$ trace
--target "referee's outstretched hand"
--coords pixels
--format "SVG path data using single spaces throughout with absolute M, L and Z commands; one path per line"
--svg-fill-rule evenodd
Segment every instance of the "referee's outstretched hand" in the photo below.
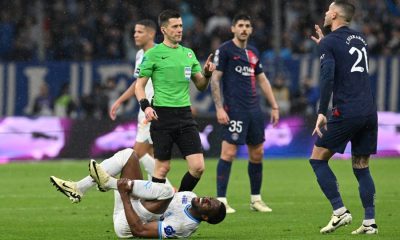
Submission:
M 324 38 L 324 34 L 322 32 L 321 28 L 317 25 L 315 25 L 315 31 L 318 37 L 311 36 L 311 39 L 318 44 L 319 44 L 322 39 Z
M 211 53 L 208 57 L 204 65 L 203 70 L 205 76 L 210 76 L 212 73 L 216 68 L 215 64 L 212 61 L 213 53 Z
M 315 128 L 312 134 L 313 136 L 316 132 L 320 138 L 321 137 L 323 136 L 323 135 L 321 131 L 321 128 L 325 128 L 323 129 L 327 130 L 327 120 L 326 116 L 325 116 L 322 114 L 318 114 L 318 116 Z
M 145 119 L 143 123 L 146 124 L 149 122 L 153 121 L 154 120 L 158 120 L 158 115 L 157 115 L 155 110 L 151 107 L 147 107 L 145 110 Z

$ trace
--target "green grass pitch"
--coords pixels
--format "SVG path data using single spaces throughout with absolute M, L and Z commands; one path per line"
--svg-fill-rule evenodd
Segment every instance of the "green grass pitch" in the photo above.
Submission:
M 226 217 L 225 221 L 218 225 L 203 223 L 192 237 L 194 239 L 361 239 L 361 236 L 351 236 L 350 232 L 360 226 L 364 211 L 358 196 L 358 186 L 352 171 L 350 161 L 335 160 L 330 163 L 339 181 L 343 199 L 353 216 L 353 223 L 328 235 L 321 235 L 318 230 L 330 220 L 331 207 L 320 190 L 307 159 L 287 160 L 269 160 L 264 160 L 264 174 L 262 190 L 263 198 L 274 211 L 270 213 L 259 213 L 249 210 L 249 182 L 247 174 L 247 161 L 234 161 L 228 192 L 228 198 L 231 205 L 237 212 Z M 0 165 L 0 239 L 116 239 L 112 225 L 113 196 L 112 192 L 102 193 L 93 189 L 87 193 L 80 204 L 73 204 L 50 184 L 48 176 L 53 175 L 66 179 L 76 180 L 87 174 L 87 161 L 49 161 L 45 162 L 17 163 Z M 375 159 L 370 163 L 377 190 L 376 203 L 376 217 L 380 235 L 368 237 L 370 239 L 400 239 L 400 159 Z M 207 159 L 205 173 L 195 190 L 198 195 L 208 195 L 215 196 L 215 184 L 216 160 Z M 170 180 L 177 186 L 186 170 L 186 161 L 174 160 L 169 175 Z

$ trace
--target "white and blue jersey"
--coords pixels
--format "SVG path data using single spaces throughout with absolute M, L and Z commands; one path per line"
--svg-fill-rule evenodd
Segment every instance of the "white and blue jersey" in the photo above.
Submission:
M 188 210 L 191 206 L 191 200 L 197 195 L 192 192 L 176 192 L 169 206 L 163 215 L 162 220 L 160 220 L 158 224 L 159 238 L 186 238 L 193 234 L 197 229 L 200 223 L 200 221 L 192 216 Z

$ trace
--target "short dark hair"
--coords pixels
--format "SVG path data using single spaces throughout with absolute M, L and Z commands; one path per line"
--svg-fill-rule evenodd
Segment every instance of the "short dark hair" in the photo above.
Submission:
M 211 224 L 217 224 L 223 221 L 226 215 L 226 208 L 224 203 L 220 202 L 220 206 L 218 210 L 213 214 L 209 216 L 208 215 L 208 220 L 207 222 Z
M 232 26 L 234 26 L 239 20 L 243 20 L 250 21 L 251 23 L 251 18 L 248 14 L 242 13 L 238 13 L 240 14 L 237 14 L 233 17 L 232 22 Z
M 157 27 L 156 23 L 152 20 L 148 19 L 144 19 L 142 20 L 138 20 L 140 21 L 136 22 L 136 24 L 145 26 L 147 28 L 154 29 L 152 30 L 157 31 Z
M 166 23 L 167 23 L 169 19 L 174 18 L 180 18 L 181 16 L 179 12 L 175 10 L 168 9 L 161 12 L 158 17 L 158 22 L 160 27 Z
M 339 7 L 343 10 L 344 15 L 343 17 L 345 18 L 346 22 L 350 22 L 355 13 L 355 6 L 351 3 L 345 0 L 335 0 L 334 3 L 335 5 Z

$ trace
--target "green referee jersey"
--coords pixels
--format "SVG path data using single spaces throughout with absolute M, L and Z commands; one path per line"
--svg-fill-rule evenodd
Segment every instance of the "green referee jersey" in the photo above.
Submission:
M 139 77 L 148 77 L 152 79 L 154 91 L 154 96 L 153 105 L 161 107 L 183 107 L 191 105 L 190 99 L 189 88 L 191 77 L 201 71 L 201 66 L 193 51 L 180 45 L 176 48 L 171 48 L 162 43 L 148 50 L 145 54 L 139 70 Z

